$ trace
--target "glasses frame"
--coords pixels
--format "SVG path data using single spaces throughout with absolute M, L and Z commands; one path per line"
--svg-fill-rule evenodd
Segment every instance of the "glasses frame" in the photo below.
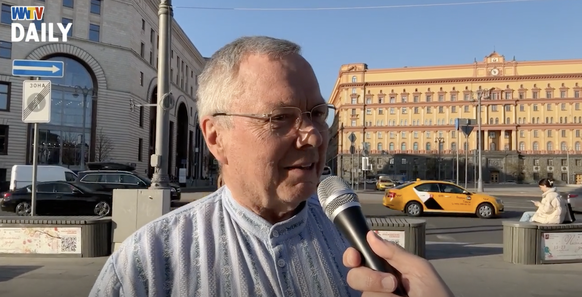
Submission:
M 271 131 L 275 130 L 273 128 L 272 120 L 275 111 L 279 110 L 282 108 L 291 109 L 295 109 L 300 111 L 301 115 L 295 125 L 295 131 L 299 130 L 299 129 L 303 123 L 303 115 L 308 114 L 311 121 L 312 121 L 312 112 L 316 109 L 322 106 L 326 106 L 328 109 L 328 118 L 329 114 L 333 112 L 334 121 L 335 117 L 336 108 L 333 104 L 323 103 L 315 106 L 309 111 L 302 111 L 300 108 L 291 106 L 280 107 L 273 109 L 270 113 L 264 114 L 242 113 L 233 113 L 219 112 L 212 114 L 213 117 L 224 116 L 244 117 L 249 118 L 261 120 L 268 122 L 271 130 Z M 326 122 L 327 127 L 329 130 L 329 124 L 328 126 Z

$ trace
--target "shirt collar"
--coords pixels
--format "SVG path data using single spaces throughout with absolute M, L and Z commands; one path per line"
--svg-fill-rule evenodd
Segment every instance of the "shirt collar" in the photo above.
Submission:
M 284 221 L 272 224 L 247 208 L 239 204 L 233 197 L 231 192 L 225 185 L 221 196 L 226 209 L 234 219 L 243 229 L 266 242 L 269 241 L 273 243 L 281 241 L 299 234 L 305 227 L 310 205 L 307 201 L 301 203 L 299 207 L 300 211 L 290 218 Z

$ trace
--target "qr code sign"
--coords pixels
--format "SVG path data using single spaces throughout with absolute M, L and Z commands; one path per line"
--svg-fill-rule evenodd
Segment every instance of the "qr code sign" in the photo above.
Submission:
M 61 238 L 61 242 L 60 247 L 61 252 L 65 253 L 70 252 L 68 253 L 73 253 L 77 252 L 78 246 L 77 237 L 69 236 L 64 236 L 62 237 Z

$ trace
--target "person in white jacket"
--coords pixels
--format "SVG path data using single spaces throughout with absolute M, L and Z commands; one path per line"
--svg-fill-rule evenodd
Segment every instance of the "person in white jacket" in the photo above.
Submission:
M 539 208 L 535 211 L 524 212 L 520 220 L 521 222 L 532 222 L 544 224 L 560 224 L 564 222 L 568 210 L 566 201 L 559 194 L 556 187 L 554 187 L 554 180 L 545 177 L 544 179 L 540 180 L 538 184 L 542 192 L 543 192 L 541 201 L 531 201 Z

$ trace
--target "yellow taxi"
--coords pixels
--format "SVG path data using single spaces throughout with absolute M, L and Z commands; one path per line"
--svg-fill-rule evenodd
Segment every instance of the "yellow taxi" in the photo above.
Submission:
M 376 185 L 376 189 L 379 190 L 385 190 L 389 188 L 391 188 L 395 186 L 395 183 L 387 176 L 379 176 L 377 179 Z
M 418 179 L 414 182 L 406 183 L 385 191 L 383 199 L 383 205 L 391 209 L 403 212 L 410 216 L 416 217 L 422 215 L 423 212 L 446 213 L 473 213 L 482 218 L 491 218 L 504 212 L 504 205 L 502 200 L 489 195 L 478 193 L 472 193 L 457 185 L 451 182 L 423 180 Z

